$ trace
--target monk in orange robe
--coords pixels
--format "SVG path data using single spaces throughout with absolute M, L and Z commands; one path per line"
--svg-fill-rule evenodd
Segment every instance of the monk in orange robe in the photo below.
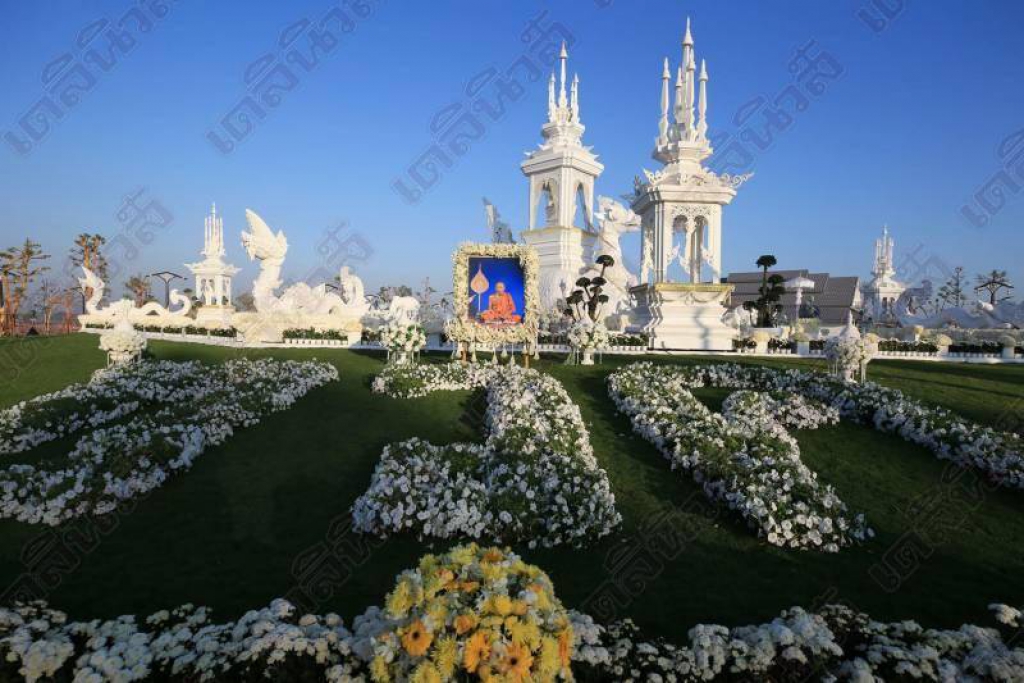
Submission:
M 516 314 L 515 302 L 510 294 L 506 292 L 504 283 L 499 281 L 495 285 L 495 292 L 488 297 L 488 308 L 479 315 L 485 323 L 502 324 L 520 323 L 522 317 Z

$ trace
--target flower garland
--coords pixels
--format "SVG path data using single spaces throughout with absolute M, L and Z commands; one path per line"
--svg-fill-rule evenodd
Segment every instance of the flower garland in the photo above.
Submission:
M 631 418 L 634 430 L 655 444 L 674 466 L 690 471 L 709 497 L 736 511 L 773 546 L 831 552 L 873 536 L 862 515 L 849 516 L 846 507 L 831 487 L 819 483 L 814 472 L 801 462 L 799 446 L 783 425 L 787 422 L 813 428 L 834 418 L 837 412 L 805 402 L 790 403 L 773 395 L 759 399 L 745 392 L 727 399 L 722 414 L 713 414 L 689 390 L 698 386 L 723 386 L 692 371 L 640 362 L 612 374 L 608 379 L 610 395 L 619 409 Z M 723 383 L 734 387 L 741 382 Z
M 539 259 L 535 249 L 522 245 L 501 243 L 497 244 L 479 244 L 466 242 L 460 245 L 453 255 L 453 308 L 456 316 L 445 323 L 445 331 L 449 338 L 459 343 L 484 345 L 492 348 L 517 343 L 533 343 L 536 339 L 539 323 L 540 302 L 538 285 L 539 269 Z M 524 304 L 525 308 L 522 324 L 500 327 L 481 325 L 469 318 L 469 258 L 478 256 L 501 258 L 518 258 L 524 272 Z
M 104 372 L 96 379 L 98 397 L 118 403 L 123 395 L 126 409 L 101 411 L 91 425 L 95 429 L 81 437 L 60 466 L 44 463 L 39 465 L 13 464 L 0 471 L 0 518 L 53 525 L 84 514 L 103 514 L 114 510 L 120 501 L 136 497 L 161 485 L 172 473 L 187 469 L 206 448 L 222 443 L 239 427 L 257 424 L 263 414 L 286 409 L 311 389 L 338 378 L 337 369 L 327 363 L 240 359 L 207 369 L 197 364 L 182 364 L 178 386 L 161 386 L 158 392 L 139 394 L 143 388 L 153 386 L 153 378 L 175 379 L 174 363 L 142 363 L 137 370 Z M 91 391 L 80 386 L 31 402 L 28 416 L 35 419 L 25 423 L 24 403 L 5 413 L 5 440 L 9 452 L 74 431 L 90 423 L 80 418 L 51 431 L 38 429 L 40 417 L 52 417 L 72 408 L 62 401 L 66 395 L 90 395 Z M 101 424 L 134 413 L 126 422 L 106 426 Z M 152 412 L 141 410 L 142 406 L 153 408 Z
M 388 366 L 374 382 L 373 390 L 394 396 L 415 397 L 439 390 L 486 388 L 488 405 L 485 418 L 489 434 L 484 445 L 458 444 L 436 446 L 416 438 L 386 447 L 367 491 L 354 504 L 355 528 L 381 536 L 413 530 L 420 536 L 485 538 L 506 542 L 525 540 L 530 546 L 583 545 L 611 532 L 621 521 L 606 472 L 597 463 L 579 410 L 557 380 L 533 370 L 511 367 L 449 364 L 412 367 Z
M 646 638 L 630 620 L 599 626 L 590 616 L 563 608 L 546 573 L 509 551 L 470 545 L 422 558 L 416 568 L 399 574 L 383 608 L 374 606 L 355 618 L 349 631 L 337 614 L 299 616 L 287 600 L 276 599 L 266 608 L 249 611 L 236 621 L 213 623 L 209 608 L 187 605 L 140 619 L 130 614 L 107 620 L 73 621 L 43 601 L 0 608 L 0 678 L 137 681 L 148 678 L 179 681 L 247 680 L 410 681 L 491 680 L 517 681 L 592 680 L 638 681 L 789 680 L 962 680 L 1019 681 L 1024 665 L 1024 651 L 1012 636 L 1024 626 L 1021 607 L 989 604 L 998 628 L 964 625 L 955 630 L 927 629 L 912 621 L 880 622 L 842 605 L 827 605 L 813 613 L 795 606 L 767 623 L 732 628 L 702 623 L 690 629 L 682 645 Z

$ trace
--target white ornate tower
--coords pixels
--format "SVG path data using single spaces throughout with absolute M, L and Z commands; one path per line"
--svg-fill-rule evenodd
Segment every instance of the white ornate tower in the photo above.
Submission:
M 524 241 L 538 250 L 540 267 L 540 291 L 543 306 L 548 307 L 573 289 L 581 271 L 591 264 L 585 263 L 585 255 L 591 251 L 595 237 L 594 208 L 594 182 L 604 169 L 590 147 L 583 146 L 582 138 L 585 128 L 580 120 L 579 93 L 579 79 L 575 74 L 567 92 L 567 51 L 563 42 L 559 65 L 559 79 L 553 71 L 549 80 L 547 121 L 540 130 L 545 141 L 522 162 L 521 168 L 529 183 L 529 210 L 528 229 L 522 233 Z M 575 225 L 577 212 L 581 214 L 581 225 Z M 537 219 L 543 207 L 543 219 Z
M 632 208 L 641 218 L 642 248 L 641 285 L 631 290 L 637 301 L 637 320 L 658 348 L 731 350 L 733 333 L 720 322 L 732 286 L 719 284 L 721 273 L 722 209 L 734 199 L 738 186 L 750 176 L 719 176 L 701 165 L 713 152 L 707 135 L 708 73 L 703 60 L 698 74 L 690 25 L 687 19 L 680 64 L 676 69 L 673 87 L 669 60 L 665 58 L 661 78 L 660 119 L 652 157 L 664 164 L 662 169 L 654 173 L 644 170 L 645 179 L 635 178 Z M 686 284 L 674 282 L 669 268 L 676 263 L 681 267 Z
M 887 319 L 892 317 L 896 301 L 906 289 L 905 285 L 895 280 L 896 273 L 893 255 L 894 241 L 889 234 L 888 227 L 884 225 L 882 237 L 875 241 L 875 250 L 874 265 L 872 271 L 873 279 L 863 287 L 865 309 L 876 323 L 883 322 Z
M 205 258 L 202 262 L 185 265 L 196 277 L 195 296 L 202 304 L 197 313 L 197 320 L 206 320 L 228 323 L 233 310 L 231 286 L 233 277 L 240 269 L 228 264 L 223 259 L 225 252 L 223 233 L 223 219 L 217 215 L 215 203 L 205 221 L 204 246 L 202 253 Z
M 665 166 L 655 174 L 644 170 L 645 180 L 636 179 L 632 208 L 642 219 L 642 234 L 644 270 L 642 280 L 651 284 L 672 281 L 668 268 L 676 261 L 681 265 L 687 281 L 694 284 L 706 282 L 717 283 L 721 276 L 722 207 L 733 201 L 737 188 L 747 177 L 719 176 L 704 167 L 701 163 L 713 153 L 707 136 L 708 72 L 703 60 L 698 76 L 689 19 L 682 43 L 682 61 L 675 71 L 674 100 L 670 108 L 670 83 L 672 75 L 667 57 L 663 65 L 659 130 L 652 156 Z

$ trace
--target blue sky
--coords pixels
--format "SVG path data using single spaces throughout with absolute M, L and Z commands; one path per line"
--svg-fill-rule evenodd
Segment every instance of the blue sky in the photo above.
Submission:
M 517 165 L 538 142 L 546 105 L 545 79 L 526 83 L 524 92 L 414 205 L 406 202 L 391 186 L 432 143 L 431 120 L 448 105 L 460 101 L 469 81 L 490 67 L 504 70 L 529 48 L 520 39 L 526 23 L 546 10 L 545 23 L 557 22 L 572 38 L 569 70 L 578 72 L 585 138 L 606 166 L 597 193 L 615 197 L 631 190 L 633 176 L 658 164 L 649 157 L 657 127 L 661 61 L 667 55 L 677 64 L 685 18 L 691 16 L 698 58 L 708 59 L 711 132 L 740 138 L 735 115 L 757 95 L 772 99 L 798 79 L 787 67 L 797 49 L 809 41 L 842 70 L 760 150 L 746 132 L 754 175 L 724 214 L 724 270 L 750 269 L 759 253 L 775 253 L 781 266 L 866 276 L 876 235 L 888 222 L 907 270 L 938 278 L 944 269 L 961 264 L 971 273 L 998 266 L 1024 282 L 1024 188 L 988 200 L 987 224 L 975 228 L 959 214 L 972 197 L 1008 163 L 996 154 L 1001 141 L 1024 126 L 1024 64 L 1018 47 L 1024 4 L 1017 2 L 907 2 L 884 21 L 878 8 L 901 4 L 896 0 L 817 2 L 458 2 L 407 3 L 366 1 L 371 15 L 361 18 L 362 4 L 341 3 L 355 28 L 311 71 L 289 63 L 299 80 L 229 154 L 222 154 L 206 136 L 247 93 L 244 76 L 263 55 L 284 59 L 277 46 L 283 30 L 306 18 L 315 22 L 339 5 L 320 0 L 278 3 L 180 1 L 143 34 L 131 27 L 137 45 L 105 73 L 92 61 L 96 85 L 62 107 L 63 116 L 23 155 L 0 143 L 0 247 L 32 237 L 63 256 L 75 234 L 87 229 L 113 237 L 123 229 L 116 216 L 125 195 L 140 187 L 174 217 L 170 225 L 124 263 L 124 273 L 174 269 L 199 258 L 204 216 L 213 200 L 224 217 L 229 259 L 244 269 L 238 282 L 244 289 L 256 272 L 239 244 L 245 208 L 252 208 L 290 238 L 286 275 L 302 278 L 319 264 L 317 249 L 327 229 L 345 222 L 339 237 L 357 236 L 372 252 L 354 267 L 371 289 L 382 284 L 417 284 L 427 275 L 443 292 L 450 281 L 450 254 L 463 239 L 486 239 L 481 197 L 488 196 L 518 233 L 526 221 L 526 183 Z M 102 34 L 79 50 L 75 37 L 99 18 L 117 22 L 133 4 L 127 0 L 24 3 L 5 0 L 0 6 L 0 132 L 27 138 L 18 121 L 48 92 L 41 80 L 45 67 L 65 52 L 83 56 L 105 42 Z

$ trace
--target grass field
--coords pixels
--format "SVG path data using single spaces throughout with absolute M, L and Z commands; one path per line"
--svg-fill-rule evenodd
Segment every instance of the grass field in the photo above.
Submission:
M 656 567 L 630 587 L 617 616 L 631 617 L 649 632 L 679 641 L 695 622 L 739 624 L 769 619 L 785 607 L 840 600 L 884 619 L 914 618 L 928 625 L 951 626 L 967 621 L 988 621 L 986 605 L 995 601 L 1024 605 L 1024 492 L 987 491 L 968 475 L 954 481 L 948 466 L 926 451 L 866 427 L 847 424 L 798 435 L 806 462 L 856 511 L 863 511 L 878 535 L 871 543 L 830 555 L 778 550 L 761 542 L 727 513 L 711 518 L 692 508 L 705 499 L 689 477 L 672 471 L 653 447 L 635 435 L 607 397 L 604 376 L 628 360 L 606 358 L 604 364 L 587 368 L 543 360 L 538 367 L 560 379 L 583 411 L 598 459 L 607 470 L 625 523 L 620 533 L 587 550 L 518 551 L 550 572 L 560 598 L 577 608 L 609 577 L 609 566 L 637 543 L 648 520 L 673 509 L 694 539 L 672 562 Z M 385 443 L 417 436 L 439 443 L 480 439 L 479 431 L 467 417 L 468 393 L 456 392 L 412 400 L 394 400 L 371 394 L 368 384 L 383 365 L 382 355 L 331 349 L 248 351 L 244 355 L 327 360 L 338 366 L 342 381 L 314 390 L 288 411 L 272 415 L 203 455 L 189 472 L 176 477 L 120 516 L 93 551 L 79 558 L 50 594 L 50 603 L 80 619 L 149 612 L 187 602 L 212 606 L 220 617 L 235 616 L 287 593 L 298 583 L 292 571 L 294 559 L 325 540 L 333 520 L 343 519 L 364 490 Z M 875 361 L 869 368 L 870 378 L 987 424 L 1005 424 L 1008 414 L 1024 412 L 1024 366 L 969 366 L 914 362 Z M 56 340 L 34 339 L 0 342 L 0 405 L 4 406 L 86 378 L 105 361 L 92 335 L 77 335 Z M 398 573 L 426 551 L 448 547 L 401 537 L 379 545 L 344 585 L 319 597 L 318 611 L 336 611 L 349 619 L 370 604 L 379 604 Z M 894 591 L 886 591 L 868 572 L 908 530 L 930 541 L 919 567 Z M 0 590 L 25 571 L 25 544 L 53 530 L 4 520 L 0 524 Z M 152 341 L 149 348 L 157 358 L 218 363 L 243 352 L 197 345 Z M 698 395 L 714 408 L 726 392 L 702 389 Z M 658 362 L 703 363 L 709 360 L 684 356 Z M 819 364 L 788 360 L 771 364 L 821 368 Z

